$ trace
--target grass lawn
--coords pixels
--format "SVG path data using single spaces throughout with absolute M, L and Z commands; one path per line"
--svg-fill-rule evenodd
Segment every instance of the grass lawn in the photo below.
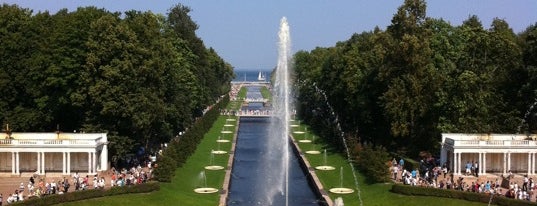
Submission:
M 219 149 L 229 151 L 232 143 L 216 143 L 217 136 L 222 136 L 221 132 L 228 117 L 221 116 L 205 136 L 195 152 L 182 167 L 175 171 L 176 175 L 171 183 L 161 183 L 161 191 L 145 194 L 135 194 L 107 197 L 62 204 L 60 205 L 70 206 L 121 205 L 154 205 L 217 206 L 219 199 L 219 194 L 196 194 L 192 190 L 205 185 L 199 175 L 209 163 L 211 158 L 210 151 Z M 392 184 L 365 184 L 364 177 L 358 173 L 360 195 L 365 206 L 380 206 L 389 205 L 412 206 L 416 205 L 475 206 L 482 206 L 487 204 L 452 199 L 431 197 L 405 196 L 389 192 Z M 315 144 L 307 143 L 298 143 L 302 151 L 311 150 L 322 150 L 327 149 L 327 164 L 337 169 L 333 171 L 315 171 L 327 191 L 333 187 L 340 187 L 341 183 L 345 187 L 356 189 L 349 164 L 341 154 L 335 153 L 317 138 Z M 207 171 L 207 186 L 221 189 L 224 177 L 225 171 Z M 351 206 L 360 205 L 358 196 L 356 192 L 348 195 L 338 195 L 330 194 L 331 199 L 343 197 L 345 205 Z M 313 167 L 324 164 L 324 154 L 315 155 L 305 154 Z M 214 163 L 223 166 L 227 165 L 228 154 L 214 156 Z M 304 124 L 293 130 L 310 131 Z M 297 140 L 306 138 L 306 134 L 294 134 Z M 340 170 L 342 166 L 344 181 L 340 182 Z M 314 136 L 308 132 L 307 138 L 311 140 Z M 231 134 L 225 134 L 225 139 L 231 139 Z M 234 131 L 235 127 L 225 128 Z M 237 122 L 226 122 L 231 125 Z
M 302 152 L 310 150 L 318 150 L 322 154 L 305 154 L 312 167 L 320 166 L 325 164 L 324 150 L 326 149 L 326 165 L 335 167 L 337 169 L 330 171 L 323 171 L 317 170 L 315 172 L 332 200 L 338 197 L 342 197 L 344 201 L 345 205 L 360 205 L 359 197 L 357 192 L 351 167 L 343 154 L 333 152 L 333 149 L 324 144 L 321 139 L 308 132 L 312 130 L 302 124 L 298 127 L 294 127 L 292 131 L 305 131 L 305 134 L 293 134 L 296 141 L 303 139 L 315 140 L 314 143 L 298 143 Z M 444 198 L 401 195 L 389 192 L 392 184 L 379 183 L 381 184 L 365 184 L 364 177 L 357 171 L 358 184 L 363 205 L 368 206 L 398 205 L 402 206 L 427 205 L 438 205 L 457 206 L 461 205 L 470 206 L 482 206 L 486 204 L 461 200 Z M 355 190 L 354 194 L 339 195 L 328 192 L 329 188 L 342 187 L 350 188 Z M 341 181 L 340 169 L 342 168 L 343 172 L 343 181 Z
M 222 136 L 221 132 L 224 128 L 223 124 L 237 124 L 237 122 L 226 122 L 227 116 L 221 116 L 218 119 L 199 145 L 196 151 L 187 161 L 183 166 L 175 171 L 175 176 L 171 183 L 161 183 L 161 190 L 147 194 L 135 194 L 114 196 L 61 204 L 67 206 L 123 205 L 129 206 L 136 205 L 150 205 L 169 206 L 173 205 L 198 206 L 213 206 L 218 205 L 219 198 L 219 193 L 209 194 L 198 194 L 193 192 L 193 189 L 200 187 L 205 187 L 200 174 L 202 171 L 206 171 L 207 182 L 207 186 L 219 189 L 221 189 L 224 180 L 225 170 L 213 171 L 204 170 L 204 167 L 208 165 L 211 160 L 211 150 L 215 150 L 220 149 L 228 152 L 231 148 L 231 143 L 220 143 L 220 146 L 216 141 L 218 136 Z M 229 156 L 227 153 L 223 155 L 214 155 L 213 164 L 226 167 Z M 225 134 L 225 139 L 231 140 L 233 134 Z M 235 127 L 225 127 L 226 130 L 231 130 L 235 133 Z
M 262 97 L 269 100 L 269 102 L 272 102 L 272 95 L 270 90 L 266 87 L 261 87 L 260 90 Z

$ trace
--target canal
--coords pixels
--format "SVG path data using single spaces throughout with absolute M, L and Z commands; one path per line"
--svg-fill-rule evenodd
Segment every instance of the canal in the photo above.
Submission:
M 263 117 L 241 117 L 239 126 L 229 191 L 228 196 L 227 205 L 285 205 L 285 196 L 281 178 L 285 173 L 276 167 L 283 164 L 283 149 L 288 149 L 291 155 L 289 164 L 288 197 L 288 205 L 299 206 L 319 205 L 318 198 L 308 182 L 305 172 L 300 166 L 299 161 L 290 148 L 270 148 L 268 142 L 270 138 L 269 132 L 271 123 L 271 118 Z M 247 98 L 255 98 L 261 96 L 259 87 L 248 87 Z M 262 103 L 252 103 L 248 105 L 248 110 L 259 110 L 263 109 Z

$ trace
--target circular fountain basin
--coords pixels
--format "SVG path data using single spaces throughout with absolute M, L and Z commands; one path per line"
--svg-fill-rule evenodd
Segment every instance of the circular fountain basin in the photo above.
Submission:
M 354 192 L 354 190 L 349 188 L 332 188 L 328 190 L 332 193 L 339 194 L 350 194 Z
M 293 124 L 294 125 L 289 125 L 292 127 L 299 127 L 299 125 Z
M 309 150 L 311 151 L 307 151 L 304 153 L 309 154 L 321 154 L 321 152 L 316 150 Z
M 210 166 L 205 166 L 205 169 L 210 170 L 220 170 L 225 169 L 223 168 L 225 167 L 216 165 L 212 165 Z
M 221 133 L 227 134 L 234 133 L 231 131 L 227 131 L 223 130 L 225 131 L 221 131 Z
M 331 170 L 335 170 L 335 167 L 331 166 L 316 166 L 318 167 L 314 167 L 318 170 L 328 171 Z
M 211 188 L 205 187 L 203 188 L 198 188 L 194 189 L 194 192 L 202 194 L 207 194 L 214 193 L 218 192 L 218 189 L 214 188 Z
M 300 143 L 311 143 L 312 141 L 311 140 L 303 139 L 304 140 L 299 140 Z
M 215 154 L 225 154 L 228 152 L 226 151 L 219 150 L 215 150 L 210 153 Z
M 306 132 L 302 131 L 295 131 L 292 133 L 297 134 L 303 134 Z
M 232 127 L 236 125 L 229 124 L 225 124 L 224 127 Z
M 220 139 L 215 141 L 222 143 L 231 142 L 228 140 L 224 139 Z
M 236 119 L 226 119 L 226 121 L 236 121 Z

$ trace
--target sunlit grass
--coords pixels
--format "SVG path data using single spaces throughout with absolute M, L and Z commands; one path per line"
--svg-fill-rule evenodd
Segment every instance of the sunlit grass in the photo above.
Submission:
M 71 206 L 119 205 L 163 205 L 167 206 L 178 205 L 192 206 L 203 205 L 211 206 L 218 205 L 219 199 L 219 193 L 209 194 L 198 194 L 192 191 L 198 187 L 205 187 L 205 183 L 200 177 L 201 171 L 206 171 L 207 183 L 207 187 L 212 187 L 221 190 L 225 174 L 225 170 L 213 171 L 208 171 L 203 168 L 209 164 L 211 157 L 211 150 L 218 150 L 230 151 L 231 147 L 231 142 L 218 144 L 216 141 L 219 136 L 225 135 L 226 139 L 231 140 L 234 134 L 222 134 L 221 132 L 228 117 L 220 116 L 211 129 L 204 137 L 196 151 L 187 161 L 183 166 L 175 171 L 175 176 L 171 183 L 161 183 L 161 190 L 147 194 L 133 194 L 107 197 L 62 204 L 60 205 Z M 226 167 L 228 162 L 229 154 L 222 155 L 214 155 L 214 164 Z M 234 132 L 236 127 L 225 127 L 226 130 L 231 130 Z M 230 122 L 226 123 L 235 125 L 239 122 Z
M 214 206 L 218 205 L 219 193 L 211 194 L 196 194 L 192 190 L 205 185 L 200 178 L 200 173 L 210 161 L 210 151 L 218 148 L 216 141 L 217 137 L 223 135 L 221 132 L 228 117 L 221 116 L 206 135 L 195 152 L 182 167 L 175 171 L 175 176 L 171 183 L 161 183 L 161 190 L 147 194 L 133 194 L 107 197 L 62 204 L 60 205 L 70 206 L 121 205 L 155 205 Z M 389 205 L 412 206 L 416 205 L 481 206 L 486 204 L 454 199 L 432 197 L 410 196 L 401 195 L 390 192 L 391 184 L 365 184 L 364 177 L 357 172 L 360 195 L 365 206 L 380 206 Z M 315 155 L 305 154 L 312 167 L 325 164 L 323 150 L 327 148 L 327 165 L 335 167 L 334 171 L 315 171 L 326 190 L 341 186 L 356 189 L 349 164 L 344 156 L 339 153 L 335 153 L 317 137 L 315 143 L 297 143 L 302 151 L 313 150 L 319 150 L 322 154 Z M 207 186 L 221 189 L 223 182 L 225 171 L 207 171 Z M 338 197 L 342 197 L 346 205 L 361 205 L 356 191 L 352 194 L 343 195 L 329 194 L 332 200 Z M 292 130 L 308 131 L 308 134 L 295 134 L 296 140 L 304 139 L 307 135 L 307 139 L 313 139 L 313 135 L 305 125 Z M 217 165 L 226 166 L 229 155 L 215 155 L 214 163 Z M 220 150 L 230 151 L 231 143 L 220 143 Z M 344 181 L 340 183 L 340 170 L 343 166 Z M 231 140 L 232 134 L 225 134 L 225 138 Z M 225 128 L 229 130 L 235 131 L 235 127 Z M 238 122 L 226 122 L 231 125 Z
M 305 131 L 305 134 L 293 134 L 302 153 L 309 150 L 318 150 L 322 154 L 304 154 L 306 158 L 310 163 L 312 167 L 325 165 L 324 154 L 326 148 L 326 165 L 335 167 L 335 170 L 329 171 L 324 171 L 316 170 L 315 172 L 322 184 L 332 200 L 338 197 L 342 197 L 344 201 L 345 205 L 360 205 L 360 196 L 364 206 L 374 206 L 395 205 L 404 206 L 427 205 L 435 205 L 458 206 L 462 205 L 469 206 L 482 206 L 487 204 L 455 199 L 433 197 L 415 196 L 409 196 L 401 195 L 390 192 L 392 183 L 365 184 L 365 178 L 361 173 L 357 172 L 359 196 L 354 179 L 351 168 L 344 153 L 337 153 L 319 138 L 310 132 L 312 130 L 302 124 L 298 127 L 293 127 L 292 131 Z M 328 192 L 329 188 L 344 187 L 354 189 L 355 193 L 342 195 Z M 310 140 L 315 139 L 314 143 L 301 143 L 297 141 L 306 138 Z M 343 181 L 341 181 L 340 171 L 341 167 L 343 170 Z M 297 120 L 294 124 L 298 124 Z

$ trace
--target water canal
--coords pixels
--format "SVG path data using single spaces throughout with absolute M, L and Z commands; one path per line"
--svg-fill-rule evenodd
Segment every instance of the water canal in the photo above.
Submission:
M 284 149 L 288 150 L 292 155 L 291 148 L 272 148 L 268 142 L 270 137 L 269 130 L 271 122 L 271 118 L 263 117 L 241 117 L 239 127 L 232 171 L 232 176 L 229 189 L 227 205 L 285 205 L 286 199 L 283 188 L 278 180 L 284 172 L 278 169 L 277 165 L 282 165 Z M 305 171 L 303 171 L 296 156 L 291 155 L 289 165 L 288 191 L 287 198 L 289 205 L 300 206 L 319 205 L 318 198 L 310 186 L 306 177 Z M 250 98 L 260 97 L 260 87 L 249 87 L 247 95 Z M 262 103 L 249 103 L 247 110 L 254 110 L 263 109 Z

